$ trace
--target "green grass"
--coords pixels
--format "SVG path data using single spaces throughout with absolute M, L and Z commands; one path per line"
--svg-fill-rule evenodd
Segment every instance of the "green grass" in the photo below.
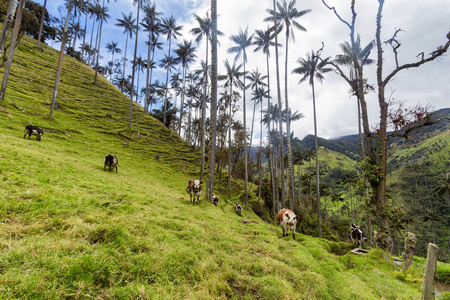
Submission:
M 281 238 L 281 229 L 264 222 L 249 210 L 240 217 L 234 212 L 234 205 L 225 199 L 226 187 L 216 208 L 203 197 L 199 205 L 191 204 L 185 191 L 188 180 L 198 176 L 200 154 L 164 129 L 159 122 L 144 114 L 140 107 L 133 105 L 133 122 L 131 130 L 127 128 L 129 100 L 101 77 L 97 86 L 92 85 L 93 71 L 74 60 L 65 56 L 63 76 L 58 97 L 61 108 L 56 110 L 52 118 L 48 117 L 57 56 L 54 50 L 45 47 L 43 52 L 36 51 L 32 40 L 24 39 L 18 49 L 5 100 L 0 101 L 0 108 L 10 110 L 12 117 L 0 112 L 0 260 L 0 299 L 7 299 L 229 299 L 416 299 L 420 297 L 421 276 L 425 262 L 416 260 L 411 270 L 403 277 L 398 275 L 398 270 L 382 257 L 383 252 L 377 250 L 366 256 L 357 256 L 348 252 L 352 245 L 333 242 L 298 234 L 295 242 L 291 237 Z M 23 129 L 30 121 L 45 130 L 42 141 L 23 139 Z M 119 159 L 119 173 L 103 171 L 103 160 L 106 153 L 115 153 Z M 238 198 L 242 191 L 233 186 L 233 197 Z M 243 218 L 255 223 L 242 223 Z M 93 99 L 86 102 L 74 99 Z

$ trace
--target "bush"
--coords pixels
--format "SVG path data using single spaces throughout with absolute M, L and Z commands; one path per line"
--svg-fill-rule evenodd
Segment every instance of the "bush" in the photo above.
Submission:
M 438 261 L 436 272 L 436 280 L 442 283 L 446 284 L 450 283 L 450 264 L 446 264 L 439 262 Z

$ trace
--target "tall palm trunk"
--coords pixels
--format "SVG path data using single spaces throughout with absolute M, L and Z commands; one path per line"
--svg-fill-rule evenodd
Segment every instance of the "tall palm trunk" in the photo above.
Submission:
M 7 14 L 5 19 L 3 23 L 3 27 L 0 36 L 0 56 L 2 55 L 4 48 L 6 44 L 10 29 L 13 22 L 15 11 L 16 13 L 17 1 L 15 0 L 10 0 L 9 2 Z
M 183 108 L 185 95 L 186 91 L 185 87 L 186 83 L 186 68 L 187 67 L 183 66 L 183 85 L 181 97 L 180 109 L 179 126 L 178 131 L 178 135 L 181 136 L 182 119 L 183 115 Z
M 209 171 L 209 193 L 208 197 L 210 200 L 213 192 L 214 184 L 214 173 L 216 145 L 217 117 L 217 67 L 218 69 L 217 62 L 218 58 L 217 57 L 217 0 L 211 0 L 212 22 L 212 37 L 211 80 L 211 111 L 210 115 L 211 127 L 211 147 L 209 160 L 210 164 Z
M 0 100 L 4 99 L 6 89 L 12 65 L 13 59 L 18 42 L 18 36 L 22 21 L 22 13 L 25 6 L 25 0 L 20 0 L 19 5 L 17 12 L 13 30 L 11 38 L 10 47 L 7 59 L 3 78 L 0 93 Z
M 136 31 L 135 42 L 134 55 L 132 67 L 132 81 L 130 94 L 130 98 L 129 119 L 128 126 L 129 130 L 131 128 L 132 110 L 133 99 L 134 87 L 134 82 L 136 66 L 137 47 L 138 43 L 139 23 L 139 16 L 140 6 L 141 0 L 137 0 L 137 12 L 136 25 L 137 23 Z
M 281 91 L 280 82 L 279 65 L 278 42 L 278 26 L 276 18 L 274 17 L 275 41 L 276 70 L 277 90 L 278 105 L 279 105 L 278 117 L 280 136 L 280 172 L 281 176 L 280 180 L 282 193 L 281 194 L 281 207 L 285 207 L 284 181 L 284 177 L 282 176 L 284 167 L 283 164 L 283 151 L 284 153 L 283 144 L 283 137 L 282 114 L 282 110 Z M 274 14 L 276 16 L 276 7 L 275 0 L 273 0 Z
M 42 36 L 44 20 L 46 8 L 47 0 L 45 0 L 44 3 L 42 11 L 42 13 L 40 21 L 38 37 L 37 46 L 38 51 L 40 48 L 41 36 Z
M 128 34 L 126 34 L 126 43 L 124 55 L 123 69 L 122 78 L 121 91 L 123 94 L 124 90 L 124 85 L 126 80 L 125 75 L 126 59 L 127 48 L 128 40 Z
M 163 127 L 165 127 L 166 119 L 167 108 L 168 100 L 168 80 L 170 69 L 170 61 L 168 61 L 166 76 L 165 96 L 164 106 L 163 117 Z M 168 60 L 170 59 L 171 43 L 172 37 L 170 34 L 169 41 L 168 56 Z
M 201 143 L 202 159 L 201 163 L 200 180 L 204 179 L 203 178 L 204 169 L 205 161 L 205 142 L 206 134 L 205 130 L 206 126 L 206 105 L 207 97 L 206 92 L 207 94 L 208 74 L 208 44 L 209 42 L 207 37 L 206 40 L 206 58 L 204 76 L 205 76 L 203 86 L 203 93 L 201 105 L 202 112 L 201 115 Z
M 233 93 L 232 84 L 232 80 L 230 83 L 230 91 L 229 110 L 228 130 L 228 197 L 230 201 L 231 199 L 231 172 L 232 174 L 231 165 L 232 161 L 231 160 L 231 120 L 232 106 L 232 91 Z
M 149 101 L 149 83 L 151 64 L 151 59 L 152 39 L 152 34 L 150 30 L 149 31 L 148 49 L 147 62 L 146 76 L 145 87 L 145 92 L 144 109 L 144 113 L 148 111 Z
M 316 179 L 317 189 L 316 187 L 317 193 L 317 200 L 318 216 L 319 238 L 322 238 L 321 214 L 320 187 L 320 179 L 319 166 L 318 145 L 317 126 L 316 111 L 315 96 L 314 79 L 313 81 L 314 72 L 312 76 L 311 74 L 311 81 L 313 100 L 313 106 L 314 122 L 315 144 L 316 166 Z
M 87 62 L 88 60 L 88 65 L 91 65 L 91 58 L 92 54 L 91 56 L 93 50 L 92 47 L 94 33 L 95 23 L 95 17 L 93 17 L 92 29 L 91 30 L 91 35 L 89 49 L 88 57 Z
M 288 168 L 288 189 L 290 192 L 290 199 L 291 197 L 290 205 L 290 209 L 293 210 L 294 208 L 295 191 L 294 190 L 294 178 L 292 162 L 292 157 L 291 142 L 290 135 L 291 137 L 290 122 L 291 124 L 290 117 L 290 113 L 288 99 L 288 53 L 289 32 L 289 28 L 287 25 L 286 32 L 286 42 L 285 65 L 285 105 L 287 113 L 286 126 L 287 130 L 286 131 L 287 144 Z
M 96 85 L 97 81 L 98 67 L 100 51 L 101 43 L 102 30 L 103 18 L 104 17 L 103 14 L 105 5 L 104 4 L 105 0 L 103 0 L 102 11 L 100 22 L 100 26 L 98 38 L 97 54 L 96 59 L 95 68 L 94 85 Z
M 85 20 L 84 30 L 83 39 L 82 48 L 82 52 L 81 56 L 84 61 L 85 42 L 86 34 L 87 25 L 87 21 L 88 15 L 86 11 Z M 88 2 L 89 4 L 89 1 Z
M 243 83 L 244 87 L 243 96 L 243 117 L 244 137 L 244 156 L 245 182 L 245 210 L 247 210 L 248 200 L 248 157 L 246 149 L 247 149 L 247 145 L 246 124 L 246 87 L 245 80 L 246 68 L 245 59 L 243 59 L 244 73 L 244 78 Z
M 51 107 L 50 116 L 52 117 L 55 105 L 57 95 L 58 91 L 61 74 L 62 68 L 63 58 L 64 54 L 64 50 L 66 39 L 70 14 L 72 6 L 72 0 L 70 0 L 64 28 L 62 37 L 61 46 L 56 74 L 52 100 Z

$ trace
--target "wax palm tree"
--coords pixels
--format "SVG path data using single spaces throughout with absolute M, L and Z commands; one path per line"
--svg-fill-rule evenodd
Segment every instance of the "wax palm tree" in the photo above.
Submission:
M 55 82 L 53 91 L 51 107 L 50 112 L 50 117 L 52 117 L 56 101 L 59 85 L 62 70 L 63 58 L 65 43 L 67 35 L 68 25 L 72 6 L 72 2 L 73 1 L 69 0 L 66 18 L 62 36 L 61 47 L 59 57 L 56 74 L 55 78 Z M 21 1 L 19 5 L 23 4 L 22 3 L 22 0 Z M 5 69 L 5 75 L 6 73 L 6 67 Z M 12 36 L 12 41 L 14 40 Z M 3 91 L 3 87 L 2 85 L 2 89 Z M 12 47 L 11 50 L 9 51 L 12 51 Z M 15 17 L 18 18 L 18 16 Z M 20 5 L 19 8 L 20 10 Z
M 178 48 L 174 51 L 177 55 L 181 65 L 183 69 L 182 74 L 182 90 L 181 94 L 180 113 L 179 125 L 178 129 L 179 131 L 178 133 L 181 137 L 181 126 L 183 115 L 183 108 L 185 96 L 186 86 L 186 74 L 190 63 L 195 61 L 196 55 L 195 53 L 197 49 L 193 46 L 191 41 L 184 40 L 183 43 L 178 44 Z
M 353 189 L 355 186 L 357 182 L 358 178 L 357 174 L 354 172 L 346 172 L 345 175 L 345 177 L 341 179 L 341 183 L 344 185 L 348 185 L 350 190 L 350 209 L 352 221 L 352 223 L 354 223 L 355 213 L 355 209 L 353 201 Z
M 135 75 L 136 69 L 135 70 L 137 55 L 138 42 L 139 26 L 139 19 L 140 9 L 144 2 L 148 1 L 146 0 L 133 0 L 133 5 L 137 4 L 136 30 L 134 51 L 132 69 L 132 78 L 131 85 L 132 87 L 130 96 L 130 100 L 129 117 L 128 128 L 131 128 L 132 110 L 133 95 Z
M 97 78 L 99 63 L 100 50 L 101 42 L 103 21 L 105 24 L 110 17 L 108 13 L 109 8 L 105 7 L 105 0 L 103 0 L 102 8 L 99 15 L 100 23 L 98 38 L 97 53 L 95 65 L 95 69 L 94 84 L 95 85 L 97 81 Z M 106 0 L 109 4 L 110 0 Z
M 139 91 L 139 81 L 140 73 L 145 70 L 147 69 L 147 62 L 140 56 L 138 56 L 135 61 L 133 67 L 136 68 L 137 72 L 137 85 L 136 90 Z M 136 102 L 138 102 L 138 95 L 136 95 Z
M 242 64 L 236 67 L 236 61 L 233 62 L 233 65 L 230 64 L 228 60 L 224 61 L 226 71 L 226 75 L 219 75 L 217 80 L 225 80 L 224 87 L 230 89 L 229 96 L 230 94 L 229 101 L 225 104 L 228 109 L 228 170 L 228 195 L 230 201 L 231 199 L 231 139 L 232 111 L 233 87 L 242 87 L 243 83 L 239 78 L 245 74 L 240 71 Z
M 252 43 L 253 34 L 249 36 L 248 33 L 248 27 L 244 32 L 240 27 L 238 35 L 232 35 L 230 38 L 236 45 L 232 47 L 227 50 L 228 53 L 236 53 L 235 60 L 242 56 L 243 62 L 243 70 L 244 74 L 243 83 L 243 115 L 244 137 L 244 154 L 245 184 L 245 209 L 247 209 L 248 199 L 248 160 L 247 156 L 246 119 L 246 91 L 245 78 L 246 70 L 247 54 L 246 49 L 253 44 Z
M 163 68 L 167 70 L 167 74 L 171 73 L 172 71 L 176 69 L 177 61 L 178 60 L 174 57 L 166 55 L 160 61 L 159 67 Z M 166 108 L 168 99 L 168 79 L 167 77 L 165 87 L 166 89 L 164 94 L 165 94 L 164 100 L 165 99 L 163 108 Z M 163 115 L 163 121 L 165 122 L 166 120 Z M 163 126 L 166 126 L 166 123 L 163 123 Z
M 156 8 L 156 4 L 153 2 L 148 4 L 143 7 L 145 18 L 144 16 L 143 21 L 141 24 L 146 32 L 148 32 L 148 39 L 147 44 L 148 48 L 147 63 L 146 82 L 145 99 L 144 108 L 144 112 L 148 111 L 149 88 L 151 84 L 152 70 L 154 70 L 150 67 L 154 65 L 154 51 L 158 46 L 158 41 L 157 43 L 158 36 L 161 30 L 161 25 L 159 17 L 163 13 L 157 12 Z M 162 49 L 161 45 L 158 47 Z
M 253 129 L 256 105 L 259 104 L 261 105 L 260 113 L 261 115 L 261 120 L 262 118 L 262 111 L 263 113 L 262 105 L 264 98 L 268 98 L 268 89 L 265 88 L 265 83 L 263 82 L 264 84 L 253 91 L 253 97 L 254 98 L 250 99 L 254 101 L 253 115 L 252 120 L 252 127 L 251 131 L 250 146 L 252 142 L 253 133 Z M 259 158 L 258 161 L 259 185 L 258 183 L 258 201 L 260 201 L 261 193 L 262 175 L 262 171 L 261 158 Z M 259 153 L 261 156 L 262 152 L 262 122 L 260 125 L 260 138 Z
M 176 21 L 172 14 L 172 16 L 168 18 L 163 18 L 162 25 L 162 33 L 166 35 L 166 37 L 169 42 L 168 53 L 166 57 L 166 58 L 169 63 L 170 59 L 171 47 L 172 39 L 177 39 L 179 35 L 180 36 L 183 35 L 179 32 L 183 29 L 183 26 L 176 25 Z M 165 97 L 164 107 L 163 120 L 163 127 L 166 119 L 166 115 L 168 90 L 166 90 Z M 166 79 L 166 87 L 168 82 L 169 76 L 170 68 L 167 68 Z
M 40 21 L 38 37 L 37 44 L 37 48 L 39 51 L 40 47 L 41 38 L 43 30 L 44 20 L 46 9 L 47 0 L 44 0 L 44 4 L 43 4 L 41 16 Z M 14 9 L 15 11 L 16 2 L 18 1 L 14 0 L 10 0 L 10 6 L 8 6 L 8 14 L 6 15 L 9 16 L 9 10 L 13 8 L 11 7 L 10 9 L 11 3 L 15 2 L 14 3 Z M 9 26 L 11 25 L 5 26 L 8 22 L 4 22 L 4 26 L 2 27 L 7 27 L 4 29 L 9 31 Z M 3 48 L 0 44 L 0 52 L 2 48 Z M 8 17 L 5 19 L 8 20 L 9 20 L 9 18 Z M 1 51 L 0 54 L 1 56 Z
M 78 9 L 80 12 L 81 13 L 85 15 L 85 20 L 84 24 L 83 31 L 84 32 L 82 45 L 85 45 L 86 40 L 87 28 L 87 21 L 89 13 L 89 5 L 90 1 L 88 0 L 79 0 L 79 4 Z M 81 56 L 84 60 L 84 50 L 82 46 L 81 48 L 82 52 Z
M 330 57 L 324 59 L 320 59 L 319 56 L 321 49 L 315 53 L 312 50 L 311 55 L 307 54 L 307 59 L 301 58 L 296 61 L 300 66 L 294 69 L 292 73 L 298 74 L 304 76 L 300 79 L 299 83 L 309 80 L 312 89 L 313 105 L 314 121 L 315 143 L 316 167 L 316 172 L 317 180 L 316 178 L 317 188 L 318 213 L 319 225 L 319 237 L 323 236 L 322 235 L 321 221 L 320 210 L 320 191 L 319 186 L 320 182 L 319 177 L 320 177 L 319 172 L 318 146 L 316 113 L 315 94 L 314 79 L 318 79 L 321 83 L 325 77 L 321 74 L 331 71 L 332 69 L 327 67 Z
M 117 53 L 119 54 L 123 52 L 122 51 L 118 46 L 118 43 L 113 41 L 112 40 L 110 44 L 109 42 L 106 46 L 108 52 L 112 54 L 111 63 L 112 67 L 114 64 L 114 54 Z M 111 73 L 110 75 L 110 80 L 111 78 Z
M 0 95 L 0 100 L 4 99 L 6 89 L 13 61 L 14 54 L 17 46 L 18 42 L 19 31 L 22 23 L 22 16 L 25 5 L 25 0 L 20 0 L 19 5 L 17 9 L 13 30 L 11 37 L 10 46 L 7 59 L 4 73 L 1 86 Z M 71 1 L 69 7 L 69 12 L 70 14 Z M 64 34 L 67 30 L 66 25 L 65 27 Z M 62 52 L 64 49 L 64 42 L 62 48 Z M 51 113 L 53 112 L 51 109 Z M 58 80 L 59 83 L 59 77 Z M 64 37 L 63 40 L 64 41 Z
M 218 55 L 217 51 L 218 41 L 218 36 L 222 34 L 217 28 L 217 0 L 211 0 L 212 26 L 211 52 L 212 56 L 211 69 L 211 108 L 210 112 L 211 132 L 211 141 L 209 177 L 208 186 L 208 199 L 211 199 L 214 187 L 214 176 L 216 151 L 217 111 L 217 92 L 218 70 Z
M 443 196 L 447 198 L 447 205 L 449 205 L 450 207 L 450 173 L 446 173 L 438 180 L 437 185 L 433 191 L 438 196 Z
M 251 88 L 253 91 L 253 98 L 250 100 L 254 101 L 253 113 L 252 120 L 251 132 L 250 137 L 249 150 L 252 146 L 252 141 L 254 124 L 254 120 L 256 108 L 257 103 L 262 105 L 262 98 L 266 98 L 268 97 L 267 93 L 268 92 L 263 89 L 261 90 L 258 88 L 267 86 L 267 85 L 264 81 L 267 77 L 267 75 L 262 75 L 257 68 L 256 70 L 254 70 L 248 75 L 246 77 L 250 82 L 247 86 L 247 88 Z M 250 150 L 248 155 L 250 156 Z
M 267 100 L 268 102 L 267 107 L 270 107 L 271 96 L 270 81 L 270 66 L 269 62 L 270 54 L 270 47 L 275 46 L 275 42 L 273 41 L 275 36 L 273 30 L 268 26 L 266 30 L 256 30 L 254 39 L 253 43 L 256 47 L 253 52 L 261 51 L 266 57 L 267 82 Z M 272 147 L 269 147 L 269 158 L 270 156 L 269 162 L 272 163 L 274 162 L 273 155 L 273 151 Z M 279 196 L 275 194 L 275 187 L 272 187 L 274 203 L 278 201 L 277 196 Z M 267 134 L 270 130 L 270 121 L 268 124 L 268 129 Z M 267 135 L 268 139 L 270 136 L 268 133 Z M 275 167 L 271 166 L 271 170 Z
M 268 11 L 272 15 L 265 20 L 269 21 L 280 21 L 280 30 L 285 29 L 285 44 L 286 48 L 285 57 L 285 105 L 287 109 L 289 107 L 288 96 L 288 60 L 289 40 L 291 39 L 295 42 L 294 29 L 295 28 L 302 31 L 306 31 L 306 29 L 295 20 L 312 11 L 310 9 L 299 11 L 295 8 L 296 0 L 292 0 L 288 3 L 284 0 L 281 2 L 283 3 L 277 2 L 278 12 L 273 10 Z M 292 201 L 294 198 L 294 178 L 292 172 L 292 154 L 291 147 L 290 134 L 288 134 L 287 137 L 288 165 L 290 176 L 290 186 Z M 289 120 L 286 122 L 287 126 L 287 132 L 290 133 L 290 121 Z
M 274 23 L 273 28 L 275 43 L 275 52 L 276 74 L 276 83 L 277 91 L 278 107 L 280 108 L 278 111 L 278 121 L 279 131 L 280 137 L 283 137 L 282 119 L 281 112 L 282 105 L 281 98 L 281 88 L 280 83 L 279 64 L 278 41 L 279 25 L 279 21 L 274 17 L 269 17 L 264 19 L 264 21 L 270 21 Z M 285 206 L 284 180 L 284 176 L 281 176 L 280 185 L 281 183 L 281 203 L 278 197 L 278 192 L 274 193 L 277 200 L 278 208 L 281 209 L 280 205 Z M 277 11 L 277 6 L 275 0 L 273 0 L 273 10 L 269 9 L 265 10 L 272 16 L 275 16 Z M 282 155 L 280 155 L 279 159 L 272 161 L 276 164 L 279 163 L 280 167 L 280 173 L 283 174 L 284 163 L 281 163 Z M 280 138 L 279 149 L 278 151 L 282 154 L 284 150 L 283 139 L 284 138 Z M 276 165 L 274 169 L 276 172 L 275 180 L 276 182 L 275 189 L 278 190 L 278 171 Z M 274 219 L 276 215 L 274 208 Z M 274 200 L 274 206 L 276 205 Z M 277 132 L 276 130 L 272 132 Z
M 342 54 L 337 54 L 334 61 L 338 64 L 350 67 L 350 80 L 356 81 L 358 77 L 358 73 L 363 71 L 362 66 L 374 64 L 375 60 L 368 58 L 375 44 L 373 40 L 362 49 L 360 36 L 358 34 L 354 47 L 348 42 L 341 43 L 340 46 Z M 358 115 L 358 127 L 359 135 L 360 151 L 362 159 L 365 156 L 364 153 L 363 141 L 361 123 L 361 106 L 360 99 L 361 98 L 357 97 Z M 358 69 L 354 64 L 355 61 L 358 61 L 361 68 Z M 363 74 L 361 74 L 360 78 L 363 78 Z
M 205 18 L 202 18 L 195 14 L 194 17 L 197 22 L 199 27 L 195 27 L 189 31 L 195 36 L 196 36 L 195 40 L 198 45 L 202 40 L 204 36 L 206 40 L 205 45 L 206 49 L 205 56 L 206 54 L 205 62 L 207 69 L 209 64 L 208 57 L 209 52 L 208 48 L 211 41 L 212 20 L 211 19 L 208 12 Z M 205 152 L 205 140 L 206 110 L 207 87 L 208 85 L 208 77 L 205 77 L 203 84 L 202 109 L 202 119 L 201 123 L 202 131 L 202 139 L 201 143 L 202 155 L 202 162 L 200 175 L 200 179 L 202 179 L 204 170 Z M 222 31 L 217 31 L 217 35 L 223 35 Z
M 89 49 L 93 50 L 95 48 L 95 44 L 93 47 L 93 40 L 94 34 L 95 24 L 102 9 L 101 5 L 97 2 L 93 3 L 89 3 L 87 9 L 88 13 L 89 13 L 91 18 L 93 19 L 91 31 L 91 36 L 89 45 Z M 93 52 L 88 52 L 89 55 L 87 60 L 87 64 L 91 66 L 91 57 Z M 92 63 L 93 65 L 93 60 Z
M 137 28 L 135 24 L 136 24 L 136 19 L 132 19 L 132 12 L 131 14 L 130 12 L 128 16 L 122 12 L 122 19 L 115 19 L 119 22 L 115 24 L 115 25 L 124 29 L 123 33 L 125 33 L 126 37 L 126 41 L 124 54 L 123 63 L 123 75 L 122 73 L 123 78 L 125 78 L 126 56 L 127 52 L 128 38 L 132 38 L 133 34 L 136 32 Z M 124 81 L 122 81 L 121 90 L 122 94 L 124 90 Z
M 70 30 L 72 33 L 73 40 L 72 41 L 72 48 L 75 49 L 76 45 L 77 38 L 80 38 L 84 36 L 84 32 L 79 22 L 74 23 L 70 24 Z

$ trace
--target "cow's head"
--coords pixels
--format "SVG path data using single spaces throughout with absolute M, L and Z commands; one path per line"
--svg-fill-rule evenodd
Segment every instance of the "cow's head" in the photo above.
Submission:
M 292 226 L 294 226 L 300 218 L 300 216 L 296 215 L 292 212 L 286 212 L 284 216 L 286 221 L 287 225 Z
M 194 193 L 197 193 L 202 189 L 201 184 L 204 182 L 200 180 L 193 180 L 192 183 L 192 191 L 193 189 Z

